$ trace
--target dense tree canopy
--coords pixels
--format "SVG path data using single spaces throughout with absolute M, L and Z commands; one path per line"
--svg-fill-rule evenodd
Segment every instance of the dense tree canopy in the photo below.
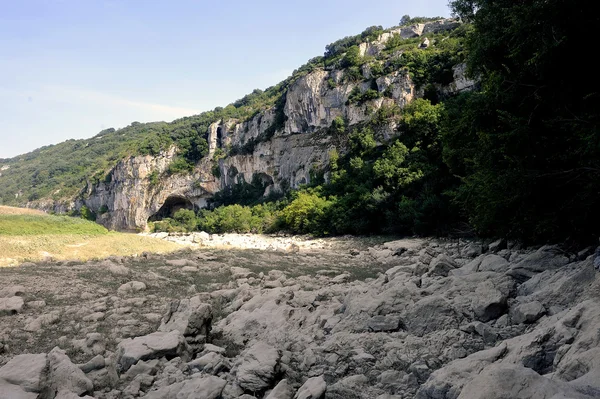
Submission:
M 457 196 L 473 225 L 482 233 L 511 235 L 532 240 L 564 238 L 591 239 L 598 231 L 600 196 L 600 135 L 598 129 L 600 106 L 600 80 L 594 64 L 585 59 L 590 43 L 587 39 L 592 28 L 598 25 L 600 18 L 592 3 L 582 0 L 537 0 L 526 2 L 516 2 L 509 0 L 457 0 L 450 3 L 453 11 L 463 19 L 472 22 L 474 28 L 468 40 L 468 63 L 471 73 L 481 79 L 481 92 L 468 94 L 449 103 L 445 137 L 445 156 L 453 171 L 464 179 Z

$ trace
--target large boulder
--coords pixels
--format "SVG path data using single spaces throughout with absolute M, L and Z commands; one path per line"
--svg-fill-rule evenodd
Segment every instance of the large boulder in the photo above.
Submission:
M 205 343 L 211 330 L 212 314 L 212 307 L 208 304 L 202 302 L 199 296 L 194 296 L 193 298 L 172 301 L 168 307 L 167 311 L 162 320 L 158 330 L 163 332 L 178 331 L 191 341 L 195 343 Z
M 278 371 L 279 366 L 280 354 L 278 350 L 262 342 L 258 342 L 245 351 L 242 355 L 236 370 L 236 376 L 238 385 L 244 389 L 254 392 L 260 392 L 270 387 Z
M 273 390 L 269 392 L 265 399 L 292 399 L 294 395 L 294 391 L 292 387 L 289 383 L 287 379 L 283 379 L 277 384 Z
M 508 261 L 504 258 L 498 255 L 493 254 L 489 254 L 483 258 L 479 266 L 479 272 L 494 272 L 503 273 L 507 271 L 509 267 Z
M 495 364 L 486 368 L 465 385 L 457 399 L 531 399 L 548 398 L 591 399 L 598 396 L 589 396 L 578 392 L 572 387 L 565 383 L 551 380 L 540 375 L 533 370 L 520 365 L 510 364 Z
M 323 398 L 327 388 L 327 384 L 322 376 L 310 378 L 301 386 L 294 397 L 294 399 L 319 399 Z
M 42 383 L 47 372 L 47 358 L 46 354 L 22 354 L 14 357 L 5 364 L 0 370 L 0 382 L 15 385 L 20 387 L 25 391 L 39 393 L 42 389 Z
M 405 324 L 406 330 L 411 333 L 418 336 L 422 336 L 433 331 L 458 328 L 462 319 L 450 302 L 441 296 L 436 295 L 428 297 L 422 299 L 415 304 L 406 311 L 402 318 Z
M 38 399 L 38 393 L 34 392 L 27 392 L 21 387 L 17 385 L 10 384 L 0 379 L 0 399 Z
M 547 245 L 542 247 L 536 251 L 527 256 L 522 260 L 514 265 L 508 270 L 507 274 L 519 281 L 526 281 L 538 273 L 540 273 L 546 270 L 553 270 L 561 267 L 569 263 L 569 258 L 563 254 L 561 250 L 555 246 L 551 246 Z
M 440 254 L 433 259 L 430 264 L 428 270 L 428 274 L 432 276 L 442 276 L 447 277 L 450 271 L 456 269 L 458 266 L 448 255 L 444 254 Z
M 0 288 L 0 298 L 7 298 L 17 296 L 22 296 L 25 292 L 26 291 L 25 287 L 24 287 L 20 285 L 10 285 L 12 286 L 8 286 Z
M 425 383 L 419 389 L 415 399 L 456 399 L 463 387 L 486 367 L 502 358 L 506 355 L 508 349 L 506 344 L 501 344 L 492 348 L 477 352 L 465 358 L 456 360 L 433 372 Z
M 142 282 L 136 281 L 130 281 L 130 282 L 122 284 L 117 290 L 118 294 L 123 296 L 133 294 L 140 291 L 146 290 L 146 284 Z
M 120 342 L 117 349 L 117 362 L 122 373 L 126 371 L 140 360 L 146 360 L 164 357 L 171 358 L 184 355 L 186 344 L 184 338 L 179 331 L 157 332 L 131 339 L 131 337 Z
M 24 305 L 24 299 L 18 296 L 12 296 L 14 297 L 4 298 L 0 297 L 0 316 L 11 315 L 21 312 Z
M 226 383 L 223 379 L 213 376 L 196 376 L 196 377 L 186 381 L 169 385 L 170 386 L 163 387 L 157 390 L 148 392 L 143 398 L 148 399 L 215 399 L 220 398 Z
M 472 302 L 472 306 L 475 317 L 478 320 L 484 322 L 495 319 L 499 317 L 507 311 L 507 294 L 495 288 L 493 282 L 489 280 L 485 280 L 477 285 Z
M 60 348 L 56 347 L 48 353 L 49 380 L 48 382 L 50 391 L 55 394 L 61 391 L 69 391 L 79 395 L 86 393 L 92 392 L 93 388 L 93 384 L 78 366 L 72 363 L 68 356 Z
M 524 323 L 529 324 L 534 322 L 544 315 L 546 311 L 544 307 L 541 303 L 537 301 L 533 301 L 528 303 L 520 304 L 511 308 L 509 314 L 512 322 L 516 324 Z

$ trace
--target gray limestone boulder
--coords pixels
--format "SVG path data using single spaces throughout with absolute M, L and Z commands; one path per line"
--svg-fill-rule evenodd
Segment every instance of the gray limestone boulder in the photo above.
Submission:
M 484 272 L 488 271 L 502 273 L 506 272 L 510 266 L 506 259 L 498 255 L 493 254 L 489 254 L 483 258 L 479 266 L 479 271 Z
M 299 389 L 293 399 L 320 399 L 324 397 L 327 388 L 327 384 L 322 376 L 309 378 Z
M 175 330 L 168 332 L 157 332 L 131 339 L 131 337 L 120 342 L 117 349 L 117 362 L 122 372 L 126 371 L 140 360 L 146 360 L 164 357 L 170 358 L 178 356 L 183 356 L 186 345 L 185 341 L 180 332 Z
M 195 296 L 191 298 L 172 301 L 168 307 L 166 314 L 164 315 L 158 330 L 163 332 L 174 331 L 178 331 L 186 337 L 191 337 L 195 343 L 204 343 L 208 338 L 211 328 L 212 316 L 213 318 L 211 305 L 202 302 L 199 296 Z
M 119 295 L 128 295 L 141 291 L 146 290 L 146 286 L 143 282 L 135 281 L 131 281 L 120 286 L 117 291 Z
M 519 262 L 511 266 L 507 273 L 509 275 L 519 281 L 526 281 L 538 273 L 540 273 L 546 270 L 553 270 L 561 267 L 569 263 L 569 258 L 563 254 L 561 250 L 555 246 L 551 246 L 547 245 L 542 247 L 536 251 L 527 256 Z
M 48 361 L 49 385 L 50 390 L 55 393 L 66 390 L 79 395 L 92 392 L 93 388 L 93 382 L 87 378 L 83 372 L 77 365 L 73 364 L 65 352 L 57 347 L 56 347 L 47 354 Z
M 441 368 L 433 372 L 428 379 L 419 389 L 415 399 L 456 399 L 461 392 L 462 388 L 485 368 L 505 356 L 508 350 L 506 344 L 501 344 L 495 347 L 477 352 L 465 358 L 455 360 Z
M 236 369 L 236 376 L 238 385 L 244 389 L 254 392 L 260 392 L 270 387 L 278 371 L 279 366 L 280 354 L 278 350 L 263 342 L 257 342 L 245 351 L 242 354 Z
M 402 318 L 404 321 L 406 330 L 412 334 L 420 336 L 439 330 L 456 328 L 460 325 L 461 317 L 451 303 L 443 297 L 435 295 L 421 299 L 404 313 Z
M 369 393 L 370 388 L 368 379 L 365 375 L 359 374 L 346 377 L 328 386 L 326 391 L 327 399 L 360 399 L 366 396 L 372 396 Z
M 468 244 L 461 250 L 461 254 L 466 257 L 469 258 L 474 258 L 482 254 L 483 251 L 482 244 L 473 242 Z
M 294 391 L 292 386 L 289 383 L 287 379 L 283 379 L 277 384 L 273 390 L 269 392 L 265 399 L 292 399 L 294 395 Z
M 143 398 L 148 399 L 215 399 L 220 398 L 227 381 L 214 376 L 197 376 L 195 378 L 163 387 L 157 390 L 148 392 Z
M 22 296 L 25 292 L 26 291 L 25 287 L 24 287 L 20 285 L 10 285 L 12 286 L 8 286 L 1 288 L 0 289 L 0 298 L 7 298 L 17 296 Z
M 38 393 L 34 392 L 28 392 L 18 385 L 10 384 L 0 379 L 0 399 L 38 399 Z
M 456 269 L 458 266 L 448 255 L 444 254 L 440 254 L 433 259 L 430 264 L 428 270 L 428 274 L 432 276 L 442 276 L 447 277 L 450 271 Z
M 528 303 L 520 304 L 516 306 L 511 308 L 509 312 L 510 318 L 513 323 L 518 324 L 524 323 L 527 324 L 533 323 L 536 321 L 546 313 L 544 306 L 538 301 L 534 301 Z
M 12 297 L 4 298 L 0 297 L 0 316 L 11 315 L 17 314 L 17 313 L 21 312 L 24 305 L 24 299 L 18 296 L 14 296 Z
M 399 316 L 391 315 L 387 315 L 383 316 L 379 315 L 373 317 L 367 321 L 367 330 L 371 332 L 390 332 L 399 331 L 402 325 L 401 319 Z
M 478 321 L 486 322 L 498 318 L 507 311 L 507 295 L 494 287 L 494 284 L 489 280 L 485 280 L 477 285 L 472 302 L 472 306 L 475 317 Z
M 0 370 L 0 382 L 15 385 L 27 392 L 32 392 L 39 393 L 42 389 L 42 383 L 46 377 L 47 373 L 47 354 L 22 354 L 14 357 L 5 364 Z
M 490 252 L 494 252 L 494 253 L 507 248 L 507 241 L 504 239 L 497 239 L 497 240 L 493 242 L 488 245 L 488 249 Z
M 589 396 L 578 392 L 572 387 L 565 383 L 549 379 L 540 375 L 533 370 L 520 365 L 510 364 L 495 364 L 486 368 L 463 387 L 458 399 L 503 399 L 507 398 L 516 399 L 533 399 L 559 397 L 563 397 L 573 399 L 590 399 L 597 396 Z

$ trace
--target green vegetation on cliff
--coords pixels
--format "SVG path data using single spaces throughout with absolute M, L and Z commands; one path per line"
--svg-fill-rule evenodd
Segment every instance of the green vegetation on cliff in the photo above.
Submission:
M 459 227 L 479 234 L 512 237 L 531 242 L 566 240 L 596 242 L 600 217 L 600 80 L 592 62 L 576 62 L 587 50 L 588 42 L 583 40 L 600 19 L 589 2 L 557 0 L 522 3 L 511 1 L 456 0 L 451 2 L 452 10 L 468 23 L 462 29 L 467 38 L 466 45 L 449 42 L 447 52 L 441 45 L 429 52 L 407 50 L 392 68 L 408 68 L 414 80 L 425 89 L 425 99 L 416 101 L 402 110 L 387 110 L 363 126 L 345 127 L 343 121 L 332 127 L 348 142 L 342 155 L 334 156 L 327 170 L 329 180 L 291 194 L 283 201 L 271 205 L 270 224 L 266 229 L 318 234 L 396 232 L 429 234 L 450 231 Z M 469 72 L 479 80 L 479 89 L 452 97 L 440 98 L 430 85 L 447 81 L 449 67 L 461 57 L 466 57 Z M 325 63 L 340 62 L 350 70 L 358 63 L 356 56 L 357 37 L 349 37 L 327 46 Z M 375 125 L 393 119 L 398 122 L 399 137 L 389 142 L 378 142 L 374 135 Z M 231 206 L 200 214 L 199 225 L 210 230 L 203 220 L 230 217 Z M 406 41 L 390 40 L 389 50 L 406 45 Z M 351 101 L 360 102 L 364 93 L 352 93 Z M 246 212 L 251 217 L 254 208 L 248 208 Z M 236 230 L 252 231 L 245 226 Z

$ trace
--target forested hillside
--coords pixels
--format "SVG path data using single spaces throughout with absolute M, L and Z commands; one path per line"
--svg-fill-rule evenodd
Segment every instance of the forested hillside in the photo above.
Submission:
M 452 11 L 466 23 L 464 53 L 469 73 L 481 83 L 479 89 L 443 98 L 433 91 L 401 110 L 380 110 L 367 126 L 347 130 L 342 121 L 332 127 L 332 134 L 338 134 L 348 139 L 348 150 L 329 164 L 330 177 L 326 184 L 317 184 L 293 194 L 278 204 L 245 209 L 236 206 L 203 212 L 198 220 L 200 228 L 211 231 L 266 229 L 331 234 L 376 232 L 427 233 L 474 233 L 518 238 L 528 242 L 542 242 L 550 240 L 580 240 L 595 242 L 598 234 L 600 187 L 599 80 L 592 63 L 575 61 L 586 49 L 585 35 L 599 20 L 585 1 L 535 1 L 524 4 L 507 1 L 493 2 L 458 0 L 451 2 Z M 380 146 L 374 139 L 372 130 L 379 121 L 397 117 L 400 138 Z M 435 68 L 421 74 L 413 69 L 414 77 L 427 79 L 436 73 Z

